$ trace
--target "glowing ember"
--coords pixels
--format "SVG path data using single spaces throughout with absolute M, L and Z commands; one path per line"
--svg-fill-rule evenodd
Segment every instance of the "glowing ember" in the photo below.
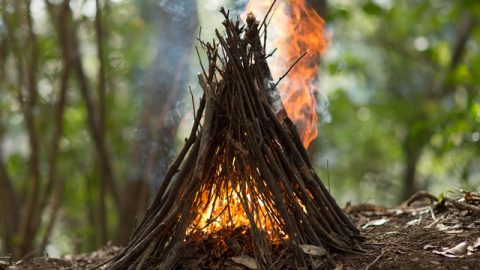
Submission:
M 318 88 L 317 76 L 319 71 L 319 56 L 325 52 L 327 44 L 324 31 L 324 22 L 314 9 L 308 6 L 304 0 L 279 0 L 275 6 L 274 16 L 268 26 L 268 34 L 267 49 L 277 48 L 270 67 L 274 78 L 280 78 L 297 59 L 305 52 L 308 53 L 288 74 L 279 85 L 279 89 L 284 106 L 289 116 L 297 127 L 306 149 L 318 133 L 316 125 L 318 118 L 315 109 L 316 105 L 315 94 Z M 261 19 L 271 6 L 271 0 L 251 0 L 247 6 L 247 11 L 253 11 Z
M 195 199 L 195 206 L 198 213 L 187 232 L 189 235 L 198 231 L 209 234 L 215 233 L 225 229 L 230 229 L 243 227 L 248 228 L 253 223 L 265 233 L 268 239 L 272 240 L 287 239 L 282 229 L 278 227 L 278 222 L 271 211 L 267 210 L 268 206 L 264 205 L 267 200 L 260 198 L 257 191 L 247 186 L 243 195 L 240 191 L 239 180 L 235 174 L 229 177 L 223 174 L 220 165 L 217 173 L 217 177 L 211 184 L 203 186 Z M 250 180 L 254 181 L 251 175 Z M 233 167 L 236 167 L 234 162 Z

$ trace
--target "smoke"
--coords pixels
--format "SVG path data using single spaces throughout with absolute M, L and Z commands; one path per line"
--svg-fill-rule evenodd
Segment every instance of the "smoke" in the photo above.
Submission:
M 175 20 L 180 21 L 188 17 L 192 12 L 194 8 L 194 5 L 192 5 L 191 1 L 166 0 L 160 0 L 159 5 L 162 10 L 167 13 L 171 15 L 172 15 L 172 19 Z
M 196 0 L 157 0 L 152 2 L 138 3 L 140 13 L 144 21 L 153 26 L 151 35 L 147 40 L 152 43 L 145 45 L 145 54 L 152 60 L 148 68 L 134 70 L 135 86 L 144 89 L 144 93 L 138 125 L 135 135 L 132 157 L 133 162 L 129 177 L 130 180 L 142 179 L 150 183 L 154 188 L 159 186 L 172 160 L 176 154 L 177 128 L 185 112 L 187 86 L 190 76 L 190 57 L 198 25 L 198 13 Z
M 232 9 L 232 14 L 236 19 L 237 17 L 239 18 L 245 11 L 247 5 L 249 1 L 247 0 L 235 0 Z
M 319 117 L 321 123 L 331 123 L 332 119 L 332 116 L 329 110 L 329 104 L 330 106 L 329 100 L 327 96 L 323 94 L 321 94 L 317 91 L 316 99 L 317 101 L 316 107 L 316 111 Z
M 271 104 L 273 111 L 277 114 L 283 107 L 282 101 L 281 99 L 280 92 L 275 88 L 276 84 L 277 83 L 270 78 L 265 78 L 263 82 L 265 88 L 268 94 L 269 103 Z
M 171 126 L 178 125 L 178 124 L 184 117 L 186 112 L 186 108 L 188 103 L 186 100 L 181 100 L 176 102 L 169 112 L 168 112 L 163 120 L 164 124 L 164 126 Z

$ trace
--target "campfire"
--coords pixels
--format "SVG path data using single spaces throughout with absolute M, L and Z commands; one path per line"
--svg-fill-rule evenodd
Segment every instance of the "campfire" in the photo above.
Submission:
M 212 262 L 221 264 L 232 258 L 250 258 L 249 267 L 257 269 L 316 268 L 333 264 L 330 251 L 353 251 L 358 249 L 359 232 L 338 206 L 313 169 L 300 135 L 281 102 L 275 98 L 279 96 L 277 86 L 269 69 L 263 39 L 266 32 L 266 22 L 269 12 L 261 23 L 250 13 L 246 25 L 230 20 L 228 12 L 220 10 L 225 17 L 223 34 L 216 30 L 216 41 L 201 44 L 208 57 L 208 65 L 202 65 L 203 72 L 199 75 L 199 83 L 203 90 L 203 95 L 196 111 L 194 124 L 185 145 L 169 169 L 155 198 L 142 221 L 135 231 L 128 245 L 107 265 L 107 269 L 189 269 L 214 268 Z

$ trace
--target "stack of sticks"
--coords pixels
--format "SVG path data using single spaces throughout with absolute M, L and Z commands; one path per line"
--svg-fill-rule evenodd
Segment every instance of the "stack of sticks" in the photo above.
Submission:
M 293 267 L 308 269 L 318 265 L 318 259 L 303 251 L 301 246 L 312 245 L 328 251 L 324 259 L 325 263 L 332 263 L 329 253 L 333 251 L 354 251 L 359 249 L 360 233 L 336 203 L 313 169 L 311 162 L 295 127 L 282 108 L 273 108 L 275 86 L 264 81 L 271 80 L 264 48 L 261 41 L 266 32 L 265 18 L 260 24 L 251 13 L 245 26 L 230 19 L 227 11 L 223 10 L 225 33 L 216 32 L 217 41 L 210 43 L 200 42 L 208 57 L 208 66 L 198 78 L 203 93 L 191 132 L 183 148 L 169 169 L 155 198 L 125 249 L 106 265 L 108 269 L 174 269 L 182 266 L 182 259 L 195 239 L 230 234 L 221 231 L 238 229 L 238 215 L 247 220 L 249 237 L 252 246 L 250 255 L 256 262 L 257 269 L 279 268 L 278 259 L 279 253 L 290 255 Z M 222 244 L 229 239 L 222 239 Z M 272 250 L 273 241 L 276 248 Z M 282 252 L 277 251 L 280 245 Z

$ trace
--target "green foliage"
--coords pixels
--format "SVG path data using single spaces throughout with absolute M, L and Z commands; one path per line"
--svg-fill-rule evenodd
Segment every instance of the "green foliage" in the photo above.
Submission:
M 327 54 L 325 61 L 327 66 L 324 87 L 330 100 L 331 123 L 320 126 L 322 163 L 318 165 L 325 171 L 325 159 L 330 159 L 330 177 L 336 179 L 332 188 L 340 200 L 371 201 L 391 204 L 398 200 L 404 179 L 405 162 L 419 157 L 416 178 L 417 188 L 431 189 L 436 192 L 458 185 L 475 186 L 479 185 L 478 150 L 479 145 L 478 80 L 480 34 L 477 20 L 467 40 L 458 64 L 452 68 L 452 58 L 465 16 L 480 16 L 478 5 L 472 1 L 462 1 L 456 2 L 437 0 L 433 1 L 359 1 L 331 3 L 329 14 L 333 35 L 332 54 Z M 353 188 L 356 192 L 347 192 Z
M 4 164 L 19 200 L 19 207 L 24 207 L 32 193 L 31 152 L 25 116 L 19 102 L 19 92 L 28 97 L 27 87 L 28 83 L 27 73 L 33 50 L 38 60 L 35 70 L 35 81 L 38 99 L 32 109 L 36 130 L 34 135 L 39 145 L 40 197 L 46 192 L 50 161 L 52 140 L 55 128 L 56 105 L 60 95 L 61 78 L 64 66 L 58 22 L 62 15 L 58 1 L 47 7 L 43 1 L 32 1 L 30 7 L 37 44 L 36 48 L 28 41 L 27 10 L 26 1 L 7 1 L 1 6 L 0 27 L 0 77 L 0 162 Z M 120 187 L 126 179 L 129 169 L 131 148 L 139 110 L 145 88 L 144 77 L 152 63 L 155 22 L 147 22 L 139 13 L 142 4 L 132 1 L 122 1 L 118 2 L 100 1 L 103 12 L 102 20 L 105 28 L 104 44 L 106 59 L 107 93 L 105 102 L 106 112 L 106 131 L 105 140 L 110 153 L 112 166 Z M 55 177 L 55 190 L 60 188 L 63 181 L 64 189 L 60 198 L 61 203 L 51 242 L 61 241 L 53 245 L 54 249 L 69 247 L 61 252 L 81 252 L 95 249 L 101 244 L 99 232 L 99 188 L 101 180 L 97 151 L 88 126 L 88 114 L 77 75 L 73 70 L 69 75 L 64 113 L 62 117 L 63 127 L 60 138 Z M 87 5 L 96 1 L 90 1 L 83 6 L 73 10 L 73 19 L 77 29 L 82 64 L 86 74 L 94 105 L 94 113 L 98 114 L 99 97 L 97 93 L 99 60 L 96 49 L 95 22 L 91 14 L 85 11 Z M 107 210 L 108 238 L 112 238 L 117 226 L 117 209 L 111 197 L 107 197 Z M 36 245 L 40 244 L 48 222 L 53 204 L 55 191 L 47 199 L 47 206 L 42 216 L 38 234 L 34 241 Z M 16 247 L 22 242 L 18 235 L 11 235 L 10 239 Z M 18 78 L 18 58 L 23 66 L 23 77 Z M 0 241 L 0 253 L 6 252 L 4 247 Z M 3 232 L 4 223 L 0 221 L 0 232 Z M 0 197 L 0 210 L 5 202 Z

